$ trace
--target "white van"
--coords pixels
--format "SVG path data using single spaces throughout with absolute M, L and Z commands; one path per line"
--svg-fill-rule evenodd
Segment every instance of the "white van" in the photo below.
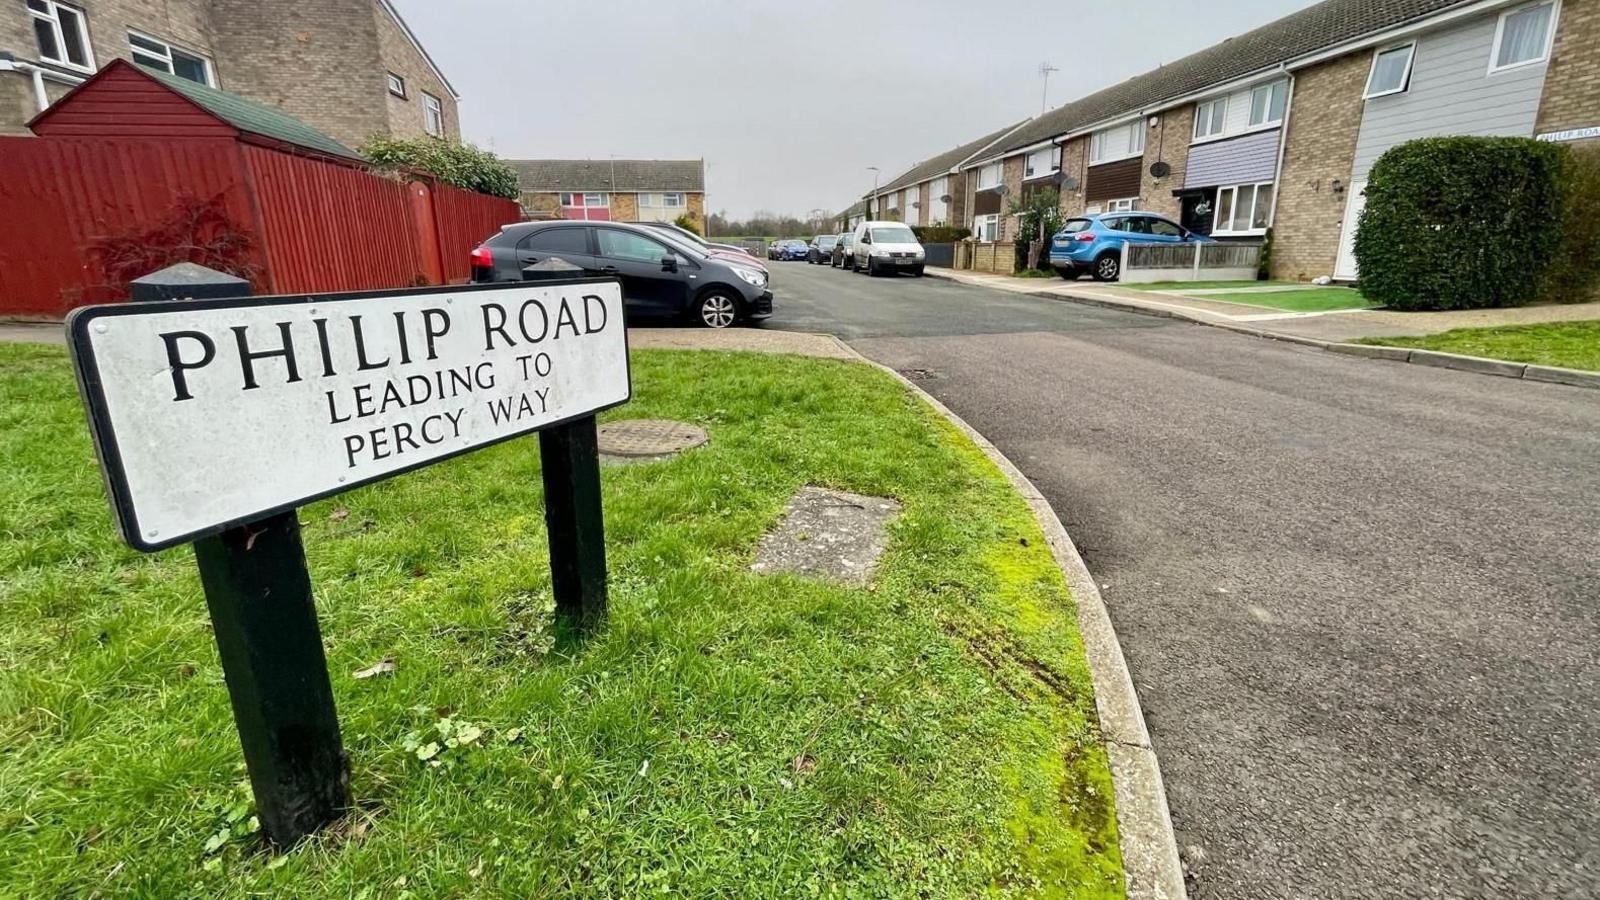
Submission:
M 925 267 L 925 251 L 910 227 L 900 222 L 886 221 L 869 221 L 858 224 L 854 232 L 855 248 L 851 267 L 855 272 L 866 271 L 870 276 L 883 272 L 905 272 L 921 277 Z

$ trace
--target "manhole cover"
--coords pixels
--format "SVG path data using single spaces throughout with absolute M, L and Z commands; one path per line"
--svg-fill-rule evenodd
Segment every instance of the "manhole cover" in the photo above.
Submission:
M 598 430 L 598 450 L 605 456 L 633 459 L 664 458 L 706 444 L 708 440 L 707 432 L 701 427 L 687 423 L 668 420 L 639 419 L 612 422 L 601 425 Z

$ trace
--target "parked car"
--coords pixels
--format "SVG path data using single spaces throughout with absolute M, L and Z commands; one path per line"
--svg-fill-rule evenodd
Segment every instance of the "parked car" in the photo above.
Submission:
M 736 255 L 733 258 L 747 258 L 759 264 L 760 260 L 746 248 L 735 245 L 708 241 L 697 234 L 673 223 L 636 221 L 629 224 L 665 231 L 681 240 L 697 245 L 708 252 L 715 251 Z
M 1098 281 L 1115 281 L 1121 276 L 1123 242 L 1138 244 L 1214 243 L 1213 239 L 1189 230 L 1156 213 L 1133 211 L 1082 216 L 1067 220 L 1052 240 L 1049 253 L 1049 264 L 1065 279 L 1074 280 L 1087 272 Z
M 771 316 L 773 297 L 768 285 L 768 273 L 758 265 L 703 252 L 699 247 L 676 240 L 659 230 L 622 223 L 555 221 L 510 224 L 471 252 L 473 283 L 538 280 L 550 266 L 574 265 L 573 275 L 612 276 L 620 280 L 628 317 L 691 318 L 707 327 L 722 328 Z
M 821 264 L 826 260 L 830 260 L 832 256 L 832 249 L 838 240 L 839 235 L 829 234 L 815 236 L 809 246 L 807 258 L 808 264 Z
M 781 258 L 782 247 L 785 242 L 781 239 L 772 241 L 768 243 L 766 252 L 768 260 L 777 260 Z
M 784 261 L 795 261 L 808 259 L 809 245 L 803 240 L 790 239 L 780 242 L 777 259 Z
M 855 244 L 851 268 L 856 272 L 864 271 L 873 276 L 886 272 L 907 272 L 921 278 L 925 269 L 925 251 L 909 226 L 899 222 L 887 221 L 868 221 L 858 225 L 854 232 Z
M 855 242 L 855 238 L 853 233 L 848 232 L 841 235 L 833 249 L 831 263 L 831 267 L 850 269 L 853 263 L 853 253 Z

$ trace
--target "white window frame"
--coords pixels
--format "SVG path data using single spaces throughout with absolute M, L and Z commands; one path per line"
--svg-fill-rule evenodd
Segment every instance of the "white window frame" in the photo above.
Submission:
M 605 208 L 609 206 L 608 194 L 601 192 L 562 192 L 559 197 L 560 205 L 566 208 Z
M 1198 103 L 1195 116 L 1193 142 L 1200 142 L 1225 136 L 1227 129 L 1228 94 Z M 1211 123 L 1216 118 L 1215 111 L 1220 108 L 1222 112 L 1222 121 L 1216 130 L 1210 130 Z M 1207 130 L 1202 133 L 1201 126 L 1204 122 Z
M 55 0 L 39 0 L 49 8 L 47 13 L 36 10 L 24 0 L 24 7 L 28 14 L 31 32 L 31 23 L 36 20 L 48 23 L 52 28 L 57 48 L 63 55 L 68 51 L 64 31 L 58 10 L 65 7 L 76 15 L 78 37 L 87 59 L 87 64 L 81 64 L 65 59 L 56 59 L 45 56 L 42 47 L 39 51 L 39 60 L 80 72 L 92 73 L 96 71 L 94 52 L 88 33 L 87 14 L 81 7 Z
M 682 208 L 686 206 L 686 196 L 681 192 L 667 192 L 660 195 L 663 208 L 671 209 Z
M 999 213 L 974 216 L 974 235 L 980 243 L 990 243 L 998 241 L 1001 234 L 1000 223 L 1001 217 Z M 994 234 L 989 235 L 986 230 L 990 225 L 994 226 Z
M 1052 146 L 1036 150 L 1029 153 L 1024 157 L 1024 179 L 1041 178 L 1059 172 L 1061 158 L 1059 145 Z M 1036 170 L 1035 161 L 1042 154 L 1048 154 L 1044 159 L 1047 168 L 1040 170 Z
M 949 214 L 949 202 L 941 199 L 949 193 L 949 184 L 948 175 L 928 182 L 926 190 L 927 202 L 929 206 L 929 222 L 935 225 L 944 224 Z
M 1560 8 L 1560 0 L 1536 0 L 1536 2 L 1523 4 L 1503 11 L 1497 19 L 1495 35 L 1489 61 L 1488 75 L 1492 75 L 1548 62 L 1552 54 L 1554 39 L 1557 31 Z M 1506 22 L 1511 15 L 1541 6 L 1550 6 L 1551 12 L 1547 31 L 1541 54 L 1536 57 L 1502 66 L 1498 64 Z
M 997 162 L 980 167 L 978 175 L 978 190 L 986 190 L 997 186 L 1001 183 L 1003 176 L 1003 162 Z M 993 174 L 992 181 L 989 176 L 991 171 Z
M 175 68 L 173 64 L 173 53 L 176 52 L 188 57 L 197 59 L 202 63 L 206 79 L 205 86 L 217 87 L 214 66 L 209 56 L 186 48 L 136 29 L 128 29 L 130 55 L 136 54 L 143 57 L 159 59 L 166 64 L 165 72 L 176 76 Z M 134 37 L 159 45 L 165 50 L 164 55 L 148 48 L 134 45 L 132 41 Z
M 434 137 L 443 138 L 445 134 L 445 125 L 442 101 L 437 97 L 423 90 L 421 96 L 425 132 Z
M 1381 47 L 1375 49 L 1364 89 L 1363 99 L 1370 99 L 1408 92 L 1416 54 L 1417 41 L 1413 41 Z M 1372 92 L 1372 79 L 1376 74 L 1378 61 L 1385 54 L 1401 50 L 1407 51 L 1407 59 L 1401 82 L 1398 87 L 1377 92 Z
M 1129 213 L 1136 210 L 1138 198 L 1119 198 L 1110 200 L 1104 201 L 1104 214 L 1123 213 Z
M 404 77 L 393 72 L 387 72 L 386 76 L 388 92 L 392 95 L 402 99 L 407 99 L 408 95 L 406 85 L 406 81 Z
M 1276 188 L 1267 210 L 1268 224 L 1261 228 L 1254 227 L 1257 209 L 1261 199 L 1261 190 L 1266 187 L 1275 187 L 1275 182 L 1269 181 L 1225 186 L 1219 189 L 1213 205 L 1213 216 L 1222 206 L 1222 197 L 1224 193 L 1231 193 L 1233 198 L 1229 204 L 1230 220 L 1225 227 L 1214 219 L 1213 224 L 1212 235 L 1228 236 L 1257 236 L 1264 235 L 1267 229 L 1271 227 L 1272 203 L 1276 202 Z M 1231 225 L 1238 208 L 1238 191 L 1246 187 L 1253 188 L 1251 210 L 1246 220 L 1251 226 L 1242 230 L 1234 230 Z
M 1145 153 L 1145 127 L 1143 118 L 1092 133 L 1090 141 L 1090 165 L 1097 165 L 1139 157 Z M 1121 147 L 1112 155 L 1107 145 L 1112 137 L 1121 135 L 1123 141 Z
M 1248 126 L 1253 129 L 1265 129 L 1282 124 L 1283 118 L 1282 112 L 1275 118 L 1271 118 L 1273 105 L 1272 92 L 1277 89 L 1282 92 L 1284 100 L 1284 110 L 1287 110 L 1288 96 L 1288 80 L 1278 80 L 1255 86 L 1251 89 L 1249 117 L 1247 118 Z M 1265 116 L 1261 122 L 1254 121 L 1255 106 L 1257 93 L 1263 91 L 1267 91 L 1268 95 L 1263 111 Z

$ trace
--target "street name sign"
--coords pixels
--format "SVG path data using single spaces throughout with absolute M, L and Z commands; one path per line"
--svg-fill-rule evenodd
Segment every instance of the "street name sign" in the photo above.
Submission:
M 108 305 L 78 309 L 67 319 L 70 345 L 120 532 L 129 545 L 146 552 L 173 546 L 368 483 L 619 405 L 631 396 L 621 288 L 614 280 L 401 291 L 390 293 L 216 299 Z

